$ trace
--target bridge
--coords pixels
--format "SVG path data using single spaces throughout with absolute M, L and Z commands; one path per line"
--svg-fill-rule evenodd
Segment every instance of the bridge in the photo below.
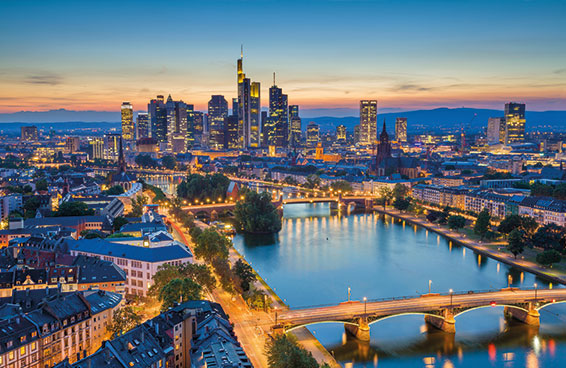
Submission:
M 337 210 L 346 213 L 356 210 L 363 210 L 368 211 L 373 209 L 373 197 L 363 196 L 347 196 L 337 195 L 339 196 L 324 197 L 289 198 L 285 199 L 281 196 L 277 199 L 272 201 L 276 208 L 282 210 L 283 206 L 289 204 L 325 203 L 330 203 L 331 210 Z M 182 207 L 182 209 L 195 216 L 200 215 L 204 215 L 212 219 L 216 218 L 221 213 L 230 213 L 234 210 L 235 202 L 219 202 L 217 203 L 196 204 Z
M 455 318 L 472 310 L 488 307 L 504 306 L 504 316 L 513 318 L 527 324 L 538 326 L 540 322 L 540 310 L 550 305 L 558 303 L 566 303 L 566 288 L 556 289 L 529 289 L 508 288 L 495 291 L 436 294 L 426 294 L 416 297 L 403 297 L 375 300 L 355 301 L 345 302 L 335 305 L 289 310 L 276 313 L 274 332 L 288 332 L 296 328 L 319 323 L 343 323 L 347 332 L 364 341 L 369 341 L 370 337 L 369 331 L 370 325 L 389 318 L 405 315 L 424 315 L 425 322 L 436 329 L 455 334 Z

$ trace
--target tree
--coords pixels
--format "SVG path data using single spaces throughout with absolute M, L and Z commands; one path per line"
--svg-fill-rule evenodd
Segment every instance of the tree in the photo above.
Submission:
M 540 265 L 552 267 L 552 264 L 560 262 L 562 258 L 560 253 L 557 251 L 552 249 L 550 250 L 546 250 L 543 252 L 537 255 L 536 258 L 537 263 L 542 264 Z
M 402 212 L 402 211 L 406 211 L 409 207 L 411 202 L 407 199 L 403 198 L 397 198 L 396 200 L 395 198 L 394 204 L 393 204 L 396 209 Z
M 524 251 L 526 244 L 525 235 L 524 231 L 519 229 L 515 229 L 510 232 L 508 240 L 507 250 L 508 250 L 513 254 L 515 258 Z
M 282 334 L 275 337 L 266 342 L 266 352 L 269 368 L 319 368 L 319 365 L 310 352 L 299 346 L 296 342 L 286 335 Z
M 462 228 L 465 227 L 466 223 L 466 219 L 462 216 L 458 215 L 453 215 L 448 218 L 448 227 L 453 230 L 457 231 Z
M 228 292 L 233 294 L 236 290 L 235 291 L 235 286 L 240 289 L 239 283 L 234 284 L 234 275 L 231 268 L 230 269 L 230 264 L 227 259 L 215 258 L 212 262 L 212 266 L 219 278 L 220 284 L 223 289 Z M 241 290 L 237 290 L 241 295 L 242 291 Z
M 474 232 L 479 235 L 480 235 L 482 240 L 483 240 L 485 236 L 488 232 L 490 228 L 490 224 L 491 216 L 486 208 L 484 208 L 479 214 L 476 220 L 476 222 L 474 226 Z
M 208 266 L 203 264 L 185 263 L 179 267 L 179 273 L 185 277 L 191 278 L 193 280 L 204 288 L 211 292 L 216 288 L 216 280 Z
M 306 179 L 305 184 L 304 182 L 303 187 L 310 189 L 313 189 L 319 186 L 321 182 L 319 176 L 315 174 L 311 174 L 307 176 Z
M 296 185 L 299 183 L 291 176 L 286 176 L 283 181 L 283 183 L 290 185 Z
M 166 310 L 176 304 L 174 303 L 201 299 L 202 291 L 202 287 L 198 284 L 189 278 L 184 278 L 182 279 L 176 278 L 167 283 L 161 290 L 159 294 L 159 300 L 162 301 L 162 310 Z
M 501 221 L 497 229 L 500 233 L 507 234 L 509 234 L 514 230 L 521 228 L 522 224 L 522 220 L 521 216 L 513 214 L 513 215 L 506 216 L 504 220 Z
M 64 216 L 89 216 L 94 215 L 94 209 L 89 209 L 87 204 L 83 202 L 80 202 L 65 202 L 59 205 L 58 209 L 55 213 L 55 216 L 61 217 Z
M 194 250 L 196 256 L 203 259 L 209 263 L 210 263 L 215 259 L 227 259 L 229 254 L 229 249 L 231 245 L 229 239 L 212 228 L 207 228 L 196 238 Z
M 46 180 L 45 179 L 41 179 L 36 182 L 36 191 L 47 191 L 48 189 L 48 184 Z
M 238 229 L 248 233 L 276 233 L 280 231 L 282 226 L 280 216 L 271 200 L 271 196 L 268 192 L 257 193 L 253 191 L 246 191 L 244 200 L 236 203 L 234 212 L 236 225 Z
M 409 188 L 403 184 L 397 183 L 394 187 L 392 191 L 392 194 L 395 199 L 401 199 L 406 198 L 409 192 Z
M 121 335 L 127 332 L 133 328 L 139 325 L 142 321 L 142 317 L 130 306 L 126 306 L 116 311 L 113 316 L 112 320 L 106 329 L 111 333 L 112 337 L 116 337 Z
M 144 206 L 148 203 L 148 198 L 145 196 L 141 195 L 137 195 L 132 201 L 132 209 L 130 213 L 130 216 L 135 217 L 141 217 L 143 214 L 143 210 Z
M 114 233 L 115 232 L 118 232 L 121 228 L 123 226 L 128 223 L 128 221 L 125 217 L 119 216 L 114 219 L 112 224 Z
M 566 200 L 566 185 L 565 183 L 561 183 L 556 186 L 553 192 L 553 197 L 554 197 L 560 200 Z
M 393 192 L 390 188 L 386 186 L 383 186 L 379 188 L 378 192 L 380 197 L 383 202 L 383 207 L 385 211 L 387 205 L 389 202 L 393 197 Z
M 227 190 L 230 183 L 230 179 L 224 175 L 219 173 L 211 175 L 189 174 L 177 187 L 177 196 L 192 202 L 197 201 L 202 202 L 224 200 L 226 197 Z
M 536 232 L 539 227 L 539 225 L 536 220 L 532 217 L 528 216 L 522 216 L 521 221 L 521 227 L 525 232 L 528 236 L 532 237 Z
M 174 156 L 170 155 L 167 155 L 162 158 L 162 163 L 163 167 L 169 170 L 173 170 L 176 168 L 177 164 L 177 162 Z
M 115 185 L 111 187 L 103 192 L 103 194 L 110 195 L 119 195 L 124 193 L 124 188 L 120 185 Z
M 352 188 L 351 184 L 347 181 L 343 180 L 332 182 L 331 185 L 332 190 L 336 191 L 340 191 L 342 193 L 347 193 L 352 192 Z
M 240 281 L 240 285 L 243 291 L 246 292 L 250 290 L 250 285 L 256 281 L 256 276 L 252 268 L 249 264 L 245 263 L 240 259 L 238 259 L 233 268 L 234 274 L 238 277 Z
M 553 223 L 548 224 L 543 226 L 538 229 L 532 238 L 532 242 L 534 246 L 548 250 L 553 249 L 561 253 L 565 253 L 566 249 L 566 238 L 565 229 Z
M 28 198 L 25 202 L 23 207 L 24 213 L 24 217 L 26 218 L 30 218 L 35 217 L 37 209 L 40 207 L 41 203 L 40 197 L 38 196 L 33 196 Z
M 141 154 L 136 156 L 135 161 L 138 166 L 146 168 L 151 168 L 156 167 L 158 166 L 156 161 L 149 155 L 145 154 Z

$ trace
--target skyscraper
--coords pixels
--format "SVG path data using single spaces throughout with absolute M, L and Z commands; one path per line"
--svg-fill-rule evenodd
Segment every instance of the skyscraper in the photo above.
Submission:
M 399 117 L 397 119 L 396 117 L 395 128 L 395 136 L 398 143 L 406 143 L 407 141 L 407 118 Z
M 105 159 L 105 149 L 104 138 L 100 137 L 96 137 L 89 141 L 91 153 L 90 154 L 90 160 L 101 159 Z
M 121 106 L 121 119 L 122 135 L 124 140 L 128 142 L 134 141 L 135 138 L 134 131 L 133 110 L 132 105 L 128 102 L 123 102 Z
M 525 141 L 525 127 L 526 123 L 525 116 L 525 104 L 510 102 L 505 104 L 506 137 L 505 142 L 506 144 L 515 143 L 520 143 Z
M 261 142 L 261 116 L 260 83 L 251 81 L 250 79 L 245 77 L 243 70 L 243 48 L 242 50 L 241 57 L 237 62 L 238 103 L 238 117 L 239 121 L 238 132 L 240 147 L 244 148 L 253 147 L 259 147 Z
M 167 113 L 165 108 L 164 99 L 163 95 L 158 95 L 156 99 L 152 99 L 148 105 L 148 116 L 150 127 L 151 137 L 155 138 L 158 143 L 163 143 L 167 142 Z
M 320 139 L 319 132 L 319 125 L 312 121 L 308 123 L 307 128 L 307 146 L 310 147 L 316 147 Z
M 270 88 L 269 109 L 269 116 L 267 120 L 268 128 L 265 129 L 268 135 L 267 141 L 269 146 L 282 147 L 286 147 L 288 140 L 288 127 L 289 123 L 288 110 L 288 96 L 282 93 L 282 89 L 277 87 L 275 83 L 275 75 L 274 78 L 274 85 Z
M 34 142 L 38 140 L 38 131 L 37 126 L 22 126 L 21 129 L 21 135 L 20 140 L 23 142 Z
M 338 125 L 336 129 L 336 142 L 339 144 L 345 144 L 346 142 L 346 128 L 345 126 L 341 124 L 342 125 Z
M 226 117 L 224 121 L 224 147 L 228 149 L 234 150 L 239 148 L 238 141 L 238 117 L 234 115 Z
M 491 145 L 503 143 L 505 139 L 505 134 L 506 126 L 505 119 L 501 117 L 495 118 L 488 118 L 487 137 L 487 143 Z
M 360 144 L 365 145 L 371 145 L 376 141 L 377 137 L 377 100 L 360 100 Z
M 105 159 L 114 161 L 118 161 L 119 157 L 120 148 L 121 140 L 121 135 L 117 133 L 108 133 L 104 135 L 105 147 Z
M 237 117 L 238 115 L 238 98 L 232 98 L 232 108 L 231 115 Z
M 299 147 L 301 142 L 302 127 L 301 120 L 299 116 L 299 105 L 289 105 L 289 147 Z
M 225 144 L 224 133 L 224 122 L 228 114 L 228 104 L 223 95 L 213 95 L 208 103 L 208 119 L 209 141 L 209 147 L 216 150 L 223 149 Z
M 148 113 L 141 112 L 137 114 L 136 123 L 136 140 L 138 140 L 142 138 L 146 138 L 150 136 L 149 125 L 149 118 Z
M 182 153 L 186 152 L 188 144 L 187 135 L 187 105 L 182 101 L 174 101 L 170 94 L 165 105 L 167 125 L 167 151 L 174 153 Z

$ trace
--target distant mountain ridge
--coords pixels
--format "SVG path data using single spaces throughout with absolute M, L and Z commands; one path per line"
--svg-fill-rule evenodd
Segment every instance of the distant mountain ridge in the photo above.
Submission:
M 391 111 L 396 109 L 382 109 L 389 112 L 377 114 L 379 130 L 384 118 L 389 132 L 394 131 L 394 125 L 396 117 L 406 117 L 408 121 L 408 129 L 410 133 L 419 130 L 439 131 L 445 129 L 464 127 L 466 130 L 477 131 L 487 126 L 488 117 L 503 117 L 503 110 L 467 108 L 438 108 L 429 110 L 419 110 L 399 112 Z M 66 123 L 75 128 L 79 123 L 81 128 L 87 128 L 90 124 L 108 123 L 107 127 L 116 127 L 116 123 L 120 123 L 120 113 L 105 111 L 76 111 L 61 109 L 42 112 L 25 111 L 0 115 L 0 129 L 6 130 L 17 129 L 22 125 L 36 124 L 44 126 L 50 124 L 57 124 L 58 129 L 66 129 L 61 124 Z M 527 125 L 527 130 L 537 127 L 546 126 L 558 130 L 566 130 L 566 111 L 527 111 L 526 115 Z M 315 117 L 303 117 L 303 131 L 310 120 L 320 125 L 321 131 L 331 131 L 341 124 L 345 125 L 348 131 L 352 131 L 355 125 L 359 123 L 359 116 L 319 116 Z M 305 109 L 309 112 L 339 112 L 334 109 Z M 337 109 L 342 113 L 348 109 Z

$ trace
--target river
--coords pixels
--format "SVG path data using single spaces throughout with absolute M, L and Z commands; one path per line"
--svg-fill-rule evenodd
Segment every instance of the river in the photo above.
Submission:
M 377 214 L 331 215 L 328 204 L 295 204 L 285 206 L 282 231 L 276 236 L 236 236 L 233 241 L 236 248 L 291 308 L 342 302 L 347 300 L 350 286 L 352 300 L 371 299 L 400 296 L 414 296 L 428 292 L 429 280 L 433 292 L 484 290 L 506 287 L 510 274 L 513 287 L 532 287 L 536 282 L 540 288 L 549 286 L 546 281 L 491 259 L 483 257 L 436 234 L 393 218 Z M 318 324 L 309 326 L 310 330 L 343 367 L 353 368 L 370 367 L 559 367 L 566 366 L 566 304 L 557 304 L 541 310 L 541 327 L 535 328 L 504 319 L 502 306 L 474 310 L 456 318 L 456 335 L 451 335 L 436 331 L 428 331 L 421 316 L 402 316 L 385 320 L 371 325 L 371 342 L 361 342 L 347 336 L 342 324 Z

